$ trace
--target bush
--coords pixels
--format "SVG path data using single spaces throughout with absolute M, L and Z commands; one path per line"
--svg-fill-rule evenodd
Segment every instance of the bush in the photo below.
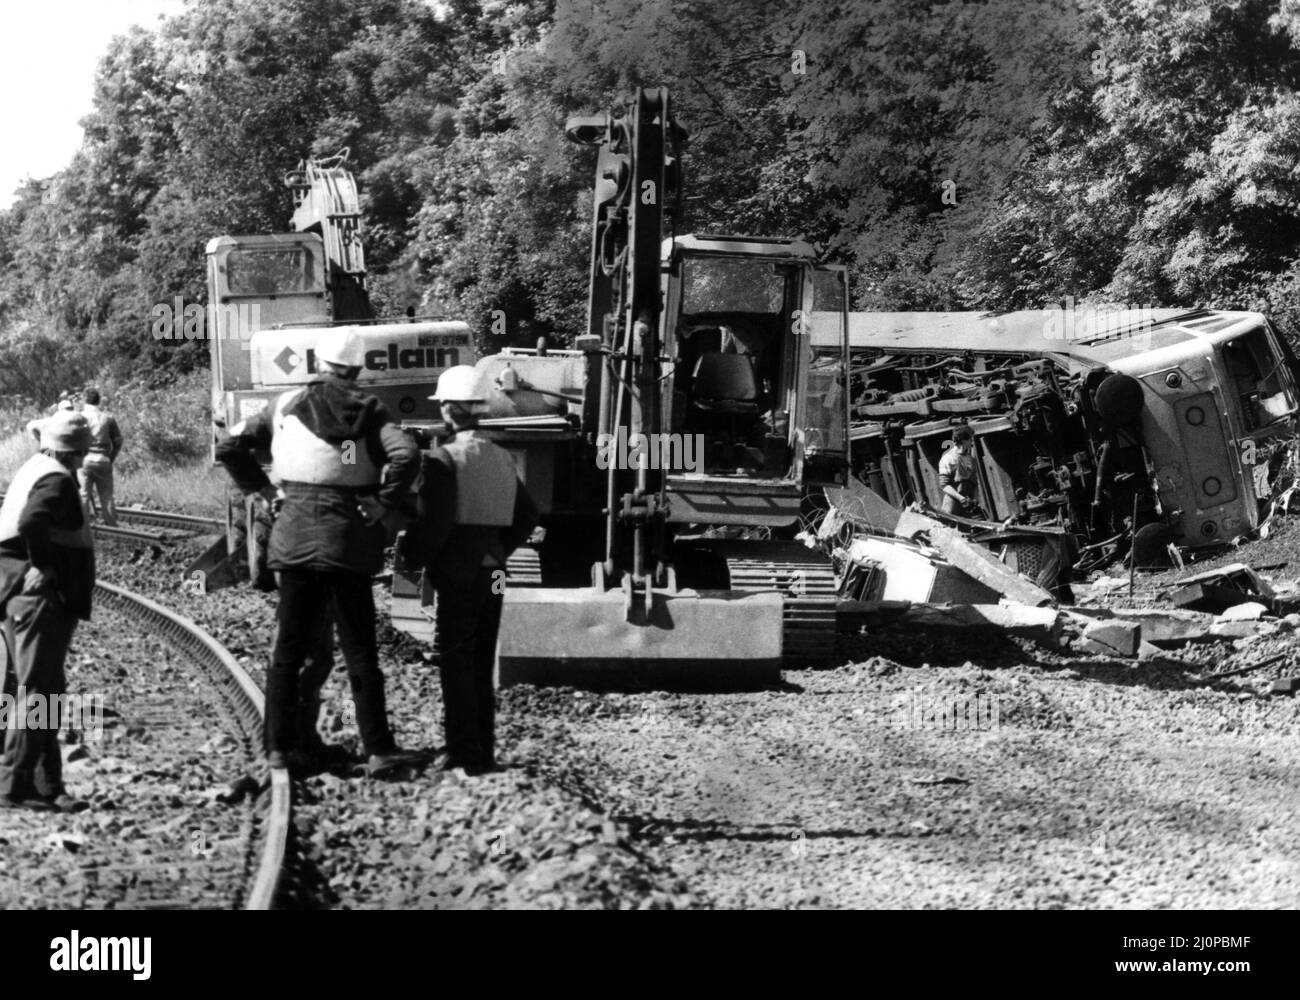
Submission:
M 116 417 L 124 437 L 124 446 L 118 467 L 125 473 L 133 473 L 150 466 L 190 465 L 204 458 L 209 452 L 212 430 L 208 371 L 193 371 L 164 386 L 149 386 L 142 376 L 120 386 L 98 386 L 105 397 L 105 405 Z

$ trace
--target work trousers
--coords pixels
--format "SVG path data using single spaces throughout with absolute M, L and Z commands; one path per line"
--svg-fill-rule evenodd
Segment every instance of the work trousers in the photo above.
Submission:
M 461 586 L 441 585 L 437 587 L 437 631 L 444 706 L 444 728 L 449 767 L 486 769 L 495 766 L 494 745 L 495 704 L 494 675 L 495 652 L 503 601 L 502 593 L 493 593 L 494 569 L 481 568 L 471 582 Z
M 296 747 L 301 750 L 321 749 L 323 743 L 318 728 L 319 714 L 323 703 L 322 690 L 329 677 L 334 665 L 333 622 L 328 614 L 321 618 L 319 625 L 320 631 L 312 638 L 306 660 L 299 674 L 299 685 L 295 717 Z
M 82 503 L 88 518 L 95 511 L 95 504 L 93 494 L 98 493 L 99 514 L 106 525 L 113 526 L 117 525 L 117 515 L 114 498 L 114 477 L 113 462 L 106 454 L 91 452 L 86 455 L 78 472 Z
M 288 753 L 298 748 L 305 710 L 325 679 L 316 675 L 322 669 L 327 677 L 326 660 L 317 653 L 332 621 L 337 628 L 339 645 L 346 663 L 363 746 L 367 754 L 390 754 L 395 746 L 386 715 L 383 675 L 379 668 L 373 596 L 369 575 L 283 568 L 278 574 L 279 588 L 278 626 L 266 690 L 266 751 Z M 309 656 L 315 660 L 315 669 L 302 676 Z
M 8 617 L 4 625 L 11 658 L 12 676 L 6 676 L 5 692 L 12 697 L 21 692 L 8 715 L 0 767 L 0 794 L 24 799 L 33 795 L 48 798 L 63 794 L 62 765 L 59 741 L 58 697 L 66 693 L 65 659 L 78 618 L 66 611 L 57 597 L 48 592 L 14 597 L 8 602 Z M 36 697 L 45 701 L 43 720 L 28 715 Z M 32 720 L 43 723 L 39 729 L 30 727 Z

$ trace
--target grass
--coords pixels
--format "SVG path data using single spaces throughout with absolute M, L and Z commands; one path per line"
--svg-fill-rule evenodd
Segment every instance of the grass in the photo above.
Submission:
M 180 465 L 154 461 L 136 464 L 115 474 L 115 498 L 119 508 L 134 506 L 220 518 L 224 517 L 225 490 L 228 478 L 221 469 L 212 467 L 207 460 Z M 16 471 L 36 450 L 35 442 L 22 431 L 0 439 L 0 490 L 6 489 Z
M 208 373 L 195 371 L 165 388 L 151 389 L 138 385 L 104 385 L 107 409 L 115 415 L 124 436 L 124 447 L 115 471 L 115 494 L 118 507 L 137 506 L 223 518 L 228 476 L 221 470 L 213 467 L 208 456 L 211 425 L 208 403 Z M 36 451 L 36 442 L 25 430 L 28 420 L 48 414 L 27 400 L 13 399 L 0 403 L 0 489 L 6 489 L 18 468 Z
M 184 466 L 168 465 L 145 466 L 118 476 L 115 485 L 115 497 L 119 508 L 133 505 L 182 513 L 220 518 L 224 518 L 225 491 L 229 478 L 222 469 L 213 467 L 205 460 L 199 463 Z

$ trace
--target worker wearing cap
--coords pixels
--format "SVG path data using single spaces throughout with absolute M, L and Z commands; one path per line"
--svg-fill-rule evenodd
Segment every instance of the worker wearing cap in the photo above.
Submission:
M 472 366 L 451 367 L 440 376 L 434 400 L 440 403 L 442 418 L 452 432 L 451 438 L 423 459 L 418 494 L 419 512 L 418 557 L 437 594 L 437 626 L 448 768 L 462 768 L 470 775 L 495 769 L 494 729 L 495 725 L 494 658 L 503 600 L 505 568 L 508 555 L 528 538 L 539 514 L 521 481 L 509 453 L 489 440 L 478 428 L 481 407 L 487 396 L 484 381 Z
M 82 501 L 88 513 L 94 510 L 94 494 L 98 495 L 100 515 L 106 525 L 115 526 L 117 521 L 114 493 L 114 464 L 123 446 L 123 436 L 113 415 L 100 407 L 101 396 L 97 389 L 92 388 L 85 391 L 83 412 L 89 424 L 91 435 L 90 449 L 78 474 L 81 486 Z
M 41 437 L 41 427 L 49 417 L 57 413 L 65 412 L 75 412 L 75 404 L 70 398 L 64 397 L 49 411 L 49 416 L 36 418 L 26 423 L 26 433 L 31 434 L 39 449 Z
M 333 619 L 347 668 L 369 772 L 378 777 L 411 760 L 397 749 L 388 722 L 378 654 L 371 576 L 382 569 L 386 521 L 391 522 L 417 471 L 418 449 L 377 400 L 355 386 L 364 361 L 364 346 L 359 336 L 348 330 L 326 340 L 314 352 L 324 373 L 306 386 L 286 392 L 256 416 L 233 427 L 229 438 L 219 444 L 215 455 L 241 490 L 282 503 L 270 535 L 268 566 L 276 572 L 279 591 L 278 623 L 266 689 L 267 706 L 266 747 L 270 767 L 311 764 L 299 754 L 303 715 L 314 710 L 313 699 L 327 671 L 303 678 L 303 668 Z M 271 451 L 272 463 L 270 479 L 255 458 L 258 449 Z
M 61 410 L 40 424 L 40 449 L 15 474 L 0 508 L 0 604 L 4 610 L 6 636 L 13 658 L 14 701 L 10 710 L 23 719 L 23 725 L 10 724 L 4 734 L 4 748 L 0 763 L 0 806 L 74 811 L 87 805 L 65 793 L 58 740 L 60 696 L 66 693 L 65 660 L 77 621 L 90 616 L 95 570 L 93 542 L 74 476 L 90 445 L 90 430 L 84 415 Z

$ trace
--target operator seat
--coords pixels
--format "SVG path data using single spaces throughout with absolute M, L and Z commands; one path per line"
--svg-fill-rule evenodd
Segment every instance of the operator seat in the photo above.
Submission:
M 760 412 L 760 392 L 752 355 L 737 353 L 708 352 L 701 355 L 695 363 L 692 380 L 691 409 L 697 419 L 688 421 L 688 428 L 704 434 L 704 471 L 740 471 L 742 467 L 759 467 L 762 463 L 761 454 L 749 455 L 748 439 Z
M 692 382 L 692 402 L 697 408 L 712 412 L 735 414 L 750 414 L 759 412 L 759 391 L 752 356 L 747 354 L 710 352 L 701 355 L 695 365 Z

